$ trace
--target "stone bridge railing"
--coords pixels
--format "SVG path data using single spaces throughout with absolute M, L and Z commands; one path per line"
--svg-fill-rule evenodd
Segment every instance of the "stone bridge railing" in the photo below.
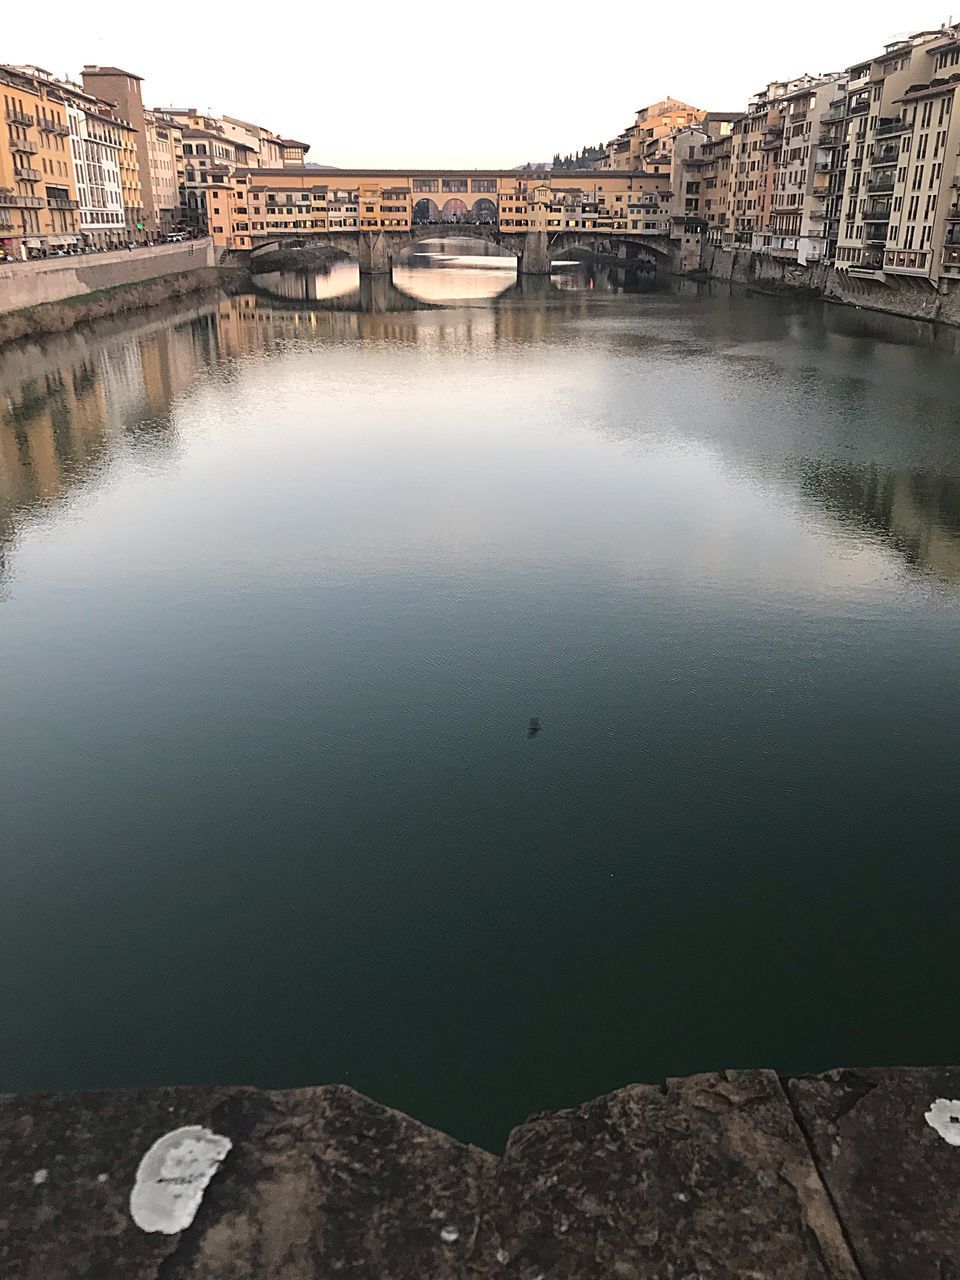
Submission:
M 569 1111 L 535 1116 L 513 1131 L 500 1158 L 457 1141 L 338 1085 L 270 1093 L 252 1088 L 176 1088 L 0 1098 L 0 1275 L 5 1280 L 399 1280 L 935 1280 L 955 1280 L 960 1267 L 960 1068 L 847 1070 L 787 1080 L 764 1070 L 737 1071 L 628 1087 Z

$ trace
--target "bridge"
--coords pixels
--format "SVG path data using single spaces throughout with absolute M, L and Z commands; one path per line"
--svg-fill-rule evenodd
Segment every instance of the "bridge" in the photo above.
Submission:
M 552 259 L 577 249 L 634 262 L 647 261 L 675 269 L 683 254 L 683 236 L 677 234 L 669 176 L 619 171 L 543 172 L 476 170 L 344 171 L 306 167 L 278 170 L 238 169 L 219 190 L 206 192 L 208 221 L 216 245 L 254 255 L 286 245 L 331 246 L 355 258 L 362 274 L 388 273 L 400 253 L 423 240 L 451 236 L 477 239 L 496 245 L 516 257 L 518 275 L 548 275 Z
M 330 247 L 342 251 L 357 261 L 361 274 L 389 274 L 400 255 L 421 242 L 448 238 L 471 239 L 498 246 L 516 258 L 518 275 L 548 275 L 553 261 L 577 250 L 622 260 L 625 265 L 635 266 L 645 263 L 673 268 L 678 250 L 675 242 L 665 235 L 629 236 L 606 230 L 504 231 L 495 224 L 443 221 L 419 222 L 403 229 L 301 231 L 296 235 L 257 237 L 249 259 L 253 265 L 260 257 L 285 247 Z

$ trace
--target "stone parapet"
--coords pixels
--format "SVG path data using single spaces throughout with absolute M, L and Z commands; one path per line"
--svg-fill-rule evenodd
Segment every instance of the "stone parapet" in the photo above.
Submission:
M 215 258 L 212 240 L 204 239 L 194 241 L 25 262 L 0 262 L 0 314 L 38 305 L 78 297 L 102 290 L 214 266 Z
M 960 1101 L 960 1068 L 847 1070 L 788 1080 L 761 1069 L 670 1080 L 665 1086 L 632 1085 L 568 1111 L 535 1116 L 514 1130 L 501 1157 L 463 1144 L 339 1085 L 275 1092 L 246 1088 L 181 1088 L 12 1096 L 0 1099 L 0 1278 L 13 1280 L 332 1280 L 339 1276 L 381 1280 L 885 1280 L 939 1280 L 960 1275 Z M 215 1155 L 201 1178 L 195 1127 Z M 135 1182 L 139 1218 L 156 1228 L 145 1231 L 130 1213 Z M 180 1208 L 164 1229 L 164 1198 Z

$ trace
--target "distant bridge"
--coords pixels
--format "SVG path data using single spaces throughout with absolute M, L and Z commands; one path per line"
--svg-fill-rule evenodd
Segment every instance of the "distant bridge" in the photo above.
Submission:
M 677 261 L 677 243 L 664 234 L 618 234 L 607 229 L 574 229 L 551 232 L 504 229 L 495 222 L 457 222 L 442 220 L 416 222 L 407 229 L 365 231 L 354 229 L 315 231 L 302 229 L 293 233 L 253 235 L 251 261 L 264 254 L 290 246 L 329 246 L 346 252 L 357 261 L 361 274 L 387 274 L 402 251 L 422 241 L 449 238 L 475 239 L 501 247 L 516 257 L 518 275 L 549 275 L 552 260 L 576 249 L 622 258 L 625 265 L 646 261 L 672 268 Z

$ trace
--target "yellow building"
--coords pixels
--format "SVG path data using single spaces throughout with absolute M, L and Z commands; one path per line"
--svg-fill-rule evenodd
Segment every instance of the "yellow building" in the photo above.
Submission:
M 639 173 L 563 172 L 550 176 L 503 171 L 331 171 L 291 169 L 238 169 L 229 180 L 206 192 L 208 222 L 215 245 L 246 250 L 272 239 L 295 238 L 318 232 L 407 231 L 417 225 L 436 222 L 492 224 L 505 234 L 562 230 L 608 231 L 620 234 L 668 234 L 670 205 L 670 176 Z
M 603 167 L 617 170 L 630 171 L 643 170 L 654 173 L 669 173 L 672 156 L 672 139 L 677 130 L 702 122 L 708 113 L 687 103 L 670 97 L 637 110 L 633 123 L 607 145 L 607 157 Z
M 5 256 L 19 258 L 48 253 L 77 243 L 77 185 L 69 139 L 70 132 L 66 107 L 57 90 L 35 75 L 4 65 L 0 67 L 0 92 L 3 98 L 3 116 L 0 120 L 0 248 Z

